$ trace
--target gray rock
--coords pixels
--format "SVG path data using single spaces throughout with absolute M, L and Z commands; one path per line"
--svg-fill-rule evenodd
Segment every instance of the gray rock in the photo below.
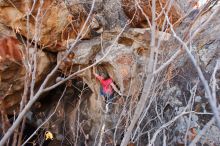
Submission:
M 202 100 L 201 96 L 196 96 L 195 98 L 195 102 L 198 102 L 196 103 L 201 102 L 201 98 Z

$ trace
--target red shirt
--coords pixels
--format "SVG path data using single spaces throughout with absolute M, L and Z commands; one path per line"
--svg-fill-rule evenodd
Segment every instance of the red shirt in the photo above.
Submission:
M 111 78 L 104 80 L 102 76 L 97 75 L 96 77 L 100 80 L 101 85 L 103 89 L 104 94 L 105 93 L 112 94 L 113 92 L 113 90 L 111 86 L 112 80 Z

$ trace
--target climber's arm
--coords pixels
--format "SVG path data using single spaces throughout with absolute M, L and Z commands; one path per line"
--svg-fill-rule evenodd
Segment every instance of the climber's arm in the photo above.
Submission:
M 103 77 L 97 74 L 95 70 L 95 67 L 93 67 L 93 72 L 94 76 L 100 80 L 100 81 L 103 80 Z
M 122 94 L 118 89 L 114 83 L 109 84 L 111 85 L 115 92 L 117 92 L 121 97 Z

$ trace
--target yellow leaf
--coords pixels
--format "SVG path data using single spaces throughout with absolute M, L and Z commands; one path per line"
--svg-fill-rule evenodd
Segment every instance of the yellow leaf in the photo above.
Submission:
M 45 140 L 49 140 L 47 139 L 53 140 L 53 135 L 50 131 L 46 131 L 45 134 Z

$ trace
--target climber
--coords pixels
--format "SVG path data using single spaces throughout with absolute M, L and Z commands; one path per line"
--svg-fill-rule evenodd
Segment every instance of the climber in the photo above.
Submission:
M 101 84 L 100 89 L 100 93 L 105 99 L 106 104 L 112 103 L 114 96 L 114 91 L 116 91 L 120 96 L 122 95 L 115 85 L 112 80 L 107 73 L 101 72 L 100 75 L 97 74 L 94 67 L 93 68 L 93 73 L 98 80 L 99 80 Z

